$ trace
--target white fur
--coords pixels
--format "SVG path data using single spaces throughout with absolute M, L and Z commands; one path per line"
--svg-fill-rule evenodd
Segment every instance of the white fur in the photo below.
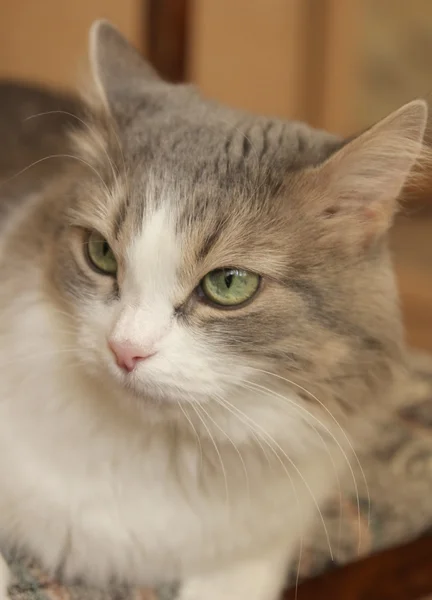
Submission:
M 112 339 L 119 342 L 129 341 L 135 346 L 142 348 L 144 353 L 149 354 L 158 351 L 160 345 L 172 326 L 173 316 L 173 304 L 170 297 L 175 287 L 176 274 L 180 253 L 179 242 L 176 238 L 173 223 L 167 210 L 161 208 L 144 221 L 141 234 L 132 244 L 127 257 L 127 269 L 122 291 L 124 302 L 113 328 Z
M 247 364 L 226 364 L 226 359 L 207 341 L 172 319 L 172 305 L 180 247 L 166 211 L 156 212 L 130 251 L 124 297 L 117 307 L 97 306 L 87 309 L 74 349 L 64 341 L 68 334 L 55 310 L 44 301 L 37 271 L 29 281 L 29 291 L 16 299 L 13 306 L 0 306 L 0 544 L 24 544 L 49 570 L 63 565 L 66 576 L 83 576 L 102 585 L 113 575 L 134 584 L 151 584 L 166 580 L 184 581 L 181 600 L 275 600 L 282 586 L 287 558 L 294 556 L 298 541 L 316 509 L 311 495 L 320 503 L 333 483 L 332 466 L 323 464 L 320 443 L 308 443 L 313 434 L 295 410 L 290 412 L 283 403 L 231 386 L 249 374 Z M 116 366 L 105 342 L 109 334 L 158 350 L 158 354 L 142 365 L 132 381 L 136 392 L 148 392 L 168 402 L 159 406 L 142 404 L 143 418 L 137 418 L 136 401 L 122 386 L 125 377 Z M 216 391 L 248 415 L 243 421 L 210 401 Z M 184 400 L 196 401 L 204 397 L 201 420 Z M 103 375 L 99 379 L 88 373 L 82 363 Z M 5 570 L 0 570 L 0 590 L 5 587 Z M 295 457 L 294 468 L 282 453 Z M 184 410 L 176 408 L 176 398 L 183 402 Z M 201 434 L 198 444 L 194 430 Z

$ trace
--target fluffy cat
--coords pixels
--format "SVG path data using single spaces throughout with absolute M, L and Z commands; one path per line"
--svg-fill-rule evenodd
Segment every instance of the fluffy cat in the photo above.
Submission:
M 427 111 L 424 101 L 411 102 L 359 136 L 345 142 L 303 124 L 247 115 L 203 99 L 193 87 L 164 83 L 110 24 L 99 21 L 91 30 L 91 64 L 100 104 L 60 106 L 68 114 L 50 113 L 32 119 L 33 135 L 23 136 L 24 125 L 3 114 L 2 154 L 9 157 L 8 144 L 20 142 L 16 156 L 41 163 L 18 175 L 22 159 L 3 167 L 0 239 L 0 547 L 23 548 L 60 576 L 105 585 L 112 581 L 149 585 L 180 580 L 180 600 L 277 600 L 284 585 L 288 562 L 296 562 L 302 535 L 321 504 L 337 486 L 339 473 L 351 458 L 351 446 L 393 394 L 405 362 L 403 333 L 386 235 L 396 208 L 396 200 L 421 151 Z M 6 567 L 0 567 L 1 600 L 6 597 Z

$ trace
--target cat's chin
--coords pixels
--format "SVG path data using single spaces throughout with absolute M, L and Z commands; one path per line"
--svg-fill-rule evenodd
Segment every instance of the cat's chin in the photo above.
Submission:
M 135 381 L 131 378 L 125 378 L 125 380 L 119 383 L 120 395 L 124 397 L 125 393 L 133 402 L 138 404 L 143 407 L 151 407 L 157 409 L 166 410 L 169 408 L 180 410 L 179 405 L 186 405 L 207 403 L 210 399 L 208 395 L 204 393 L 199 393 L 186 390 L 174 385 L 154 383 L 150 381 L 145 383 Z

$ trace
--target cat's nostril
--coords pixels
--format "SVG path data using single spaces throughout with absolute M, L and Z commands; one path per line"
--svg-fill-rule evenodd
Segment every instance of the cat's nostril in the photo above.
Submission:
M 108 345 L 114 356 L 117 364 L 119 367 L 128 372 L 133 371 L 137 364 L 149 358 L 155 354 L 146 352 L 141 348 L 128 342 L 117 342 L 109 339 Z

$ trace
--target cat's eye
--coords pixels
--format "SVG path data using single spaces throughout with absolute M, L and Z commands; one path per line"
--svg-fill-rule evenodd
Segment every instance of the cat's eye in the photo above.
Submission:
M 241 305 L 251 299 L 258 290 L 260 283 L 260 276 L 255 273 L 240 269 L 234 268 L 224 268 L 209 272 L 202 280 L 199 288 L 201 293 L 213 304 L 223 307 L 233 307 Z
M 96 270 L 104 274 L 114 276 L 117 271 L 117 262 L 113 252 L 106 239 L 101 234 L 96 231 L 91 231 L 88 236 L 87 241 L 87 255 L 90 265 Z

